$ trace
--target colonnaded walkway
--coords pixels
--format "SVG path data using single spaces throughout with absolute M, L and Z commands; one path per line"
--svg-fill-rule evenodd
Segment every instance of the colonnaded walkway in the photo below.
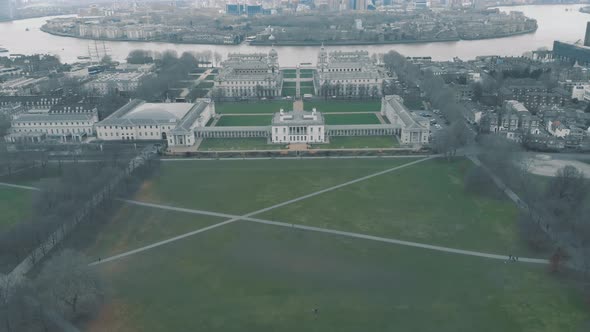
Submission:
M 139 253 L 173 242 L 220 227 L 241 220 L 270 225 L 317 232 L 375 241 L 426 249 L 455 254 L 466 255 L 506 261 L 508 256 L 504 255 L 488 253 L 444 247 L 421 243 L 381 237 L 358 233 L 348 232 L 329 229 L 261 219 L 251 217 L 253 216 L 328 192 L 363 181 L 404 168 L 435 158 L 437 156 L 431 156 L 355 179 L 280 203 L 242 215 L 236 215 L 218 212 L 183 208 L 158 204 L 129 200 L 122 200 L 128 203 L 147 207 L 163 209 L 174 211 L 220 217 L 229 219 L 222 222 L 199 229 L 139 248 L 96 261 L 90 264 L 92 266 L 106 263 Z M 548 264 L 548 260 L 533 258 L 518 258 L 521 262 L 537 264 Z

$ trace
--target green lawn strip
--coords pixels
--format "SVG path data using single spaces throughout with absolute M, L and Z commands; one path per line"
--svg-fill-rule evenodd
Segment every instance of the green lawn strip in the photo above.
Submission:
M 304 82 L 300 82 L 300 87 L 313 87 L 314 85 L 312 81 L 302 81 Z
M 444 332 L 473 331 L 534 332 L 583 331 L 589 317 L 582 293 L 575 290 L 567 280 L 555 280 L 545 271 L 547 267 L 436 252 L 363 240 L 242 222 L 237 222 L 127 258 L 97 266 L 111 286 L 109 299 L 104 308 L 110 315 L 100 315 L 90 331 L 137 331 L 152 332 L 175 331 L 318 331 L 433 331 Z
M 217 127 L 230 126 L 261 126 L 270 125 L 271 123 L 272 116 L 268 115 L 239 115 L 233 116 L 225 115 L 227 116 L 222 116 L 216 125 Z
M 392 136 L 356 136 L 354 137 L 330 137 L 330 142 L 327 144 L 314 144 L 313 147 L 320 149 L 354 148 L 387 148 L 398 147 L 399 143 L 396 137 Z
M 300 93 L 301 95 L 308 94 L 314 94 L 314 90 L 313 86 L 301 86 L 300 89 Z
M 137 199 L 146 201 L 198 209 L 211 210 L 230 213 L 246 213 L 336 185 L 386 169 L 413 161 L 405 159 L 350 159 L 328 160 L 324 159 L 314 160 L 258 160 L 198 161 L 164 162 L 160 175 L 156 177 L 138 193 Z
M 214 86 L 214 82 L 210 81 L 201 81 L 199 85 L 197 86 L 200 88 L 210 88 Z
M 324 114 L 325 121 L 327 125 L 336 125 L 369 124 L 380 124 L 379 120 L 376 115 L 372 113 L 354 114 L 332 114 L 326 113 L 328 114 Z
M 106 223 L 98 226 L 91 224 L 81 224 L 68 240 L 68 246 L 82 249 L 90 257 L 97 261 L 99 257 L 104 258 L 115 255 L 192 231 L 223 221 L 223 218 L 183 213 L 135 205 L 124 203 Z
M 295 88 L 296 86 L 296 82 L 283 82 L 283 88 Z
M 304 102 L 305 106 L 305 109 L 309 109 L 316 108 L 318 111 L 326 113 L 333 112 L 379 112 L 381 107 L 381 101 L 377 99 L 378 100 L 354 101 L 328 100 L 316 101 L 308 101 Z
M 27 220 L 30 216 L 34 192 L 29 190 L 14 188 L 0 186 L 0 233 L 7 229 L 20 222 Z
M 518 235 L 517 224 L 518 211 L 515 205 L 507 199 L 495 199 L 481 196 L 465 191 L 463 181 L 465 172 L 473 166 L 469 160 L 461 159 L 450 163 L 445 160 L 439 159 L 425 162 L 330 192 L 313 199 L 294 203 L 257 216 L 262 218 L 395 238 L 462 249 L 523 256 L 532 255 Z
M 281 101 L 270 101 L 248 102 L 230 102 L 216 103 L 215 106 L 216 113 L 223 114 L 255 113 L 259 113 L 270 114 L 274 113 L 279 112 L 281 108 L 288 110 L 292 110 L 293 101 L 279 100 Z
M 207 138 L 209 139 L 204 139 L 198 149 L 202 151 L 215 150 L 221 151 L 220 150 L 269 150 L 281 149 L 285 147 L 283 145 L 269 144 L 266 138 Z
M 283 87 L 282 91 L 282 95 L 285 96 L 295 96 L 296 94 L 296 89 L 294 86 L 293 88 L 287 87 Z

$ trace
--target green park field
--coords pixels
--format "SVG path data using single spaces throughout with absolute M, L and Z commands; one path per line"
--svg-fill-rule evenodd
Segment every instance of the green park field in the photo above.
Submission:
M 283 86 L 282 93 L 283 96 L 289 96 L 294 97 L 296 94 L 296 88 L 295 86 L 291 87 L 286 86 L 288 87 Z M 301 97 L 305 94 L 314 94 L 313 84 L 312 86 L 301 86 L 300 89 Z
M 381 108 L 381 100 L 352 101 L 332 100 L 323 101 L 325 100 L 321 100 L 319 101 L 305 101 L 305 109 L 309 109 L 316 108 L 318 111 L 326 113 L 335 112 L 379 112 Z
M 398 147 L 399 143 L 396 137 L 390 136 L 355 136 L 353 137 L 331 137 L 329 144 L 320 144 L 314 145 L 314 148 L 323 149 L 357 148 L 389 148 Z
M 280 145 L 270 144 L 267 142 L 267 138 L 207 138 L 209 139 L 204 139 L 199 148 L 200 151 L 216 151 L 239 150 L 269 150 L 280 149 L 284 146 Z
M 8 187 L 4 187 L 0 186 L 0 232 L 19 222 L 26 220 L 30 216 L 31 206 L 33 198 L 33 192 L 28 190 Z
M 279 100 L 281 101 L 263 101 L 247 103 L 241 102 L 219 102 L 215 104 L 216 113 L 223 114 L 233 114 L 256 113 L 272 114 L 273 113 L 279 112 L 281 108 L 288 110 L 292 110 L 293 101 Z
M 538 257 L 521 244 L 516 228 L 516 207 L 507 200 L 468 193 L 463 189 L 463 177 L 472 165 L 468 160 L 427 160 L 399 169 L 395 167 L 413 162 L 414 158 L 345 159 L 172 161 L 164 162 L 158 175 L 144 183 L 133 199 L 171 206 L 242 215 L 297 198 L 302 200 L 250 215 L 265 220 L 283 222 L 282 226 L 241 220 L 96 266 L 109 282 L 109 297 L 97 317 L 82 328 L 86 331 L 436 331 L 444 332 L 469 331 L 543 332 L 584 330 L 590 316 L 582 295 L 567 278 L 555 278 L 548 273 L 546 264 L 507 263 L 503 260 L 430 250 L 297 228 L 292 225 L 304 225 L 494 254 Z M 115 255 L 227 220 L 223 218 L 124 203 L 112 219 L 96 230 L 86 231 L 73 244 L 94 258 Z M 356 179 L 360 181 L 309 197 L 300 197 Z M 391 171 L 371 178 L 361 178 L 385 170 Z
M 231 116 L 222 116 L 218 122 L 217 122 L 216 126 L 220 127 L 223 126 L 263 126 L 271 124 L 271 115 L 233 115 Z
M 346 114 L 334 114 L 326 113 L 324 115 L 325 121 L 327 125 L 341 125 L 364 124 L 380 124 L 379 120 L 376 115 L 372 113 Z

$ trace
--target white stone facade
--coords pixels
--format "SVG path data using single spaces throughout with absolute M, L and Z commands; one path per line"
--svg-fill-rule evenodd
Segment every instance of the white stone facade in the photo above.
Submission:
M 347 52 L 337 51 L 328 53 L 322 45 L 318 58 L 317 71 L 314 79 L 315 81 L 316 94 L 321 95 L 352 96 L 371 96 L 373 97 L 382 95 L 382 85 L 385 76 L 370 58 L 368 51 L 359 51 Z
M 42 134 L 46 137 L 50 137 L 57 138 L 62 141 L 81 141 L 84 137 L 93 136 L 94 132 L 94 125 L 98 120 L 98 116 L 96 110 L 90 112 L 78 113 L 53 113 L 45 110 L 37 112 L 33 111 L 15 116 L 12 121 L 9 135 L 6 136 L 6 141 L 13 142 L 17 142 L 28 135 L 35 134 Z
M 127 72 L 123 73 L 107 73 L 101 74 L 95 79 L 85 84 L 85 88 L 90 92 L 97 95 L 105 95 L 110 92 L 116 91 L 121 92 L 133 92 L 138 88 L 144 78 L 148 76 L 148 74 L 141 72 Z
M 214 88 L 224 97 L 276 97 L 281 96 L 282 82 L 282 75 L 279 70 L 278 55 L 273 48 L 268 55 L 263 53 L 249 54 L 229 54 L 227 60 L 222 63 L 222 69 L 219 74 L 214 83 Z
M 392 125 L 400 127 L 399 136 L 399 140 L 401 144 L 426 144 L 429 142 L 430 130 L 430 125 L 427 119 L 411 114 L 403 104 L 403 100 L 400 96 L 394 95 L 391 95 L 382 97 L 381 115 L 386 117 Z
M 323 116 L 313 108 L 312 112 L 299 111 L 285 112 L 282 110 L 273 117 L 271 129 L 271 141 L 274 143 L 324 143 L 326 135 Z
M 210 99 L 201 99 L 194 103 L 149 103 L 139 100 L 133 100 L 102 121 L 96 124 L 96 130 L 98 139 L 110 141 L 119 140 L 166 140 L 169 146 L 179 145 L 184 146 L 190 146 L 195 143 L 194 128 L 205 126 L 210 119 L 215 115 L 215 105 Z

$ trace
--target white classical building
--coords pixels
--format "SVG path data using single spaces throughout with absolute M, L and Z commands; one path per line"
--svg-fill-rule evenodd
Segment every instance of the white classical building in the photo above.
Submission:
M 222 63 L 222 68 L 214 83 L 214 87 L 222 97 L 275 97 L 281 95 L 282 83 L 282 75 L 279 70 L 278 53 L 272 48 L 268 55 L 263 53 L 246 54 L 230 53 L 227 60 Z
M 382 86 L 385 75 L 370 58 L 368 52 L 359 50 L 350 52 L 336 51 L 328 53 L 322 45 L 318 58 L 317 65 L 317 71 L 314 79 L 316 92 L 317 95 L 356 96 L 382 96 Z
M 403 103 L 403 99 L 397 95 L 389 95 L 382 98 L 381 115 L 386 117 L 392 125 L 400 128 L 399 135 L 400 144 L 426 144 L 429 142 L 430 126 L 429 121 L 422 117 L 416 115 L 407 110 Z
M 310 143 L 315 144 L 328 143 L 331 137 L 362 136 L 397 136 L 401 145 L 415 147 L 419 145 L 427 144 L 429 140 L 430 128 L 428 119 L 416 115 L 406 109 L 403 105 L 403 100 L 398 96 L 384 96 L 382 100 L 381 114 L 388 119 L 391 123 L 372 124 L 326 125 L 323 115 L 314 109 L 310 112 L 297 110 L 289 112 L 282 110 L 274 115 L 270 126 L 232 126 L 210 127 L 194 127 L 195 137 L 200 138 L 267 138 L 269 143 L 285 144 L 296 143 Z
M 8 134 L 5 138 L 6 141 L 14 143 L 21 142 L 40 142 L 46 139 L 55 139 L 64 142 L 72 141 L 79 142 L 85 138 L 94 134 L 94 125 L 98 120 L 98 115 L 96 107 L 78 106 L 74 106 L 64 107 L 57 110 L 39 109 L 32 109 L 25 113 L 15 115 L 11 123 L 11 127 Z
M 199 99 L 194 103 L 149 103 L 137 99 L 131 101 L 102 121 L 96 124 L 97 139 L 106 140 L 166 140 L 169 146 L 192 146 L 195 142 L 194 128 L 204 127 L 215 114 L 214 102 L 209 99 Z
M 104 95 L 110 92 L 116 91 L 119 92 L 131 92 L 136 91 L 143 79 L 149 76 L 149 74 L 144 72 L 118 72 L 116 73 L 101 73 L 93 80 L 84 85 L 85 89 L 91 93 L 98 95 Z
M 282 109 L 273 116 L 271 127 L 271 139 L 272 143 L 325 143 L 325 122 L 321 113 L 314 108 L 311 112 L 305 111 L 296 111 L 286 112 Z

